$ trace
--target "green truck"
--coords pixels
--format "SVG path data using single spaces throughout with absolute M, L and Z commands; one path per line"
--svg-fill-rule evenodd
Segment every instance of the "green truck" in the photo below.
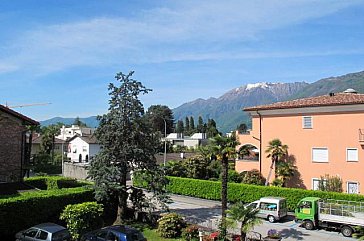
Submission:
M 346 237 L 351 237 L 357 226 L 364 227 L 364 202 L 360 202 L 337 200 L 333 200 L 331 199 L 325 200 L 315 197 L 307 197 L 300 200 L 295 210 L 296 222 L 302 222 L 305 229 L 310 230 L 317 228 L 334 229 L 339 231 Z

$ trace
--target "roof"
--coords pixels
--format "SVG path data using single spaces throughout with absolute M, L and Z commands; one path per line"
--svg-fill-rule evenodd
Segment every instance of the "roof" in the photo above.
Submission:
M 36 225 L 33 227 L 36 227 L 40 229 L 44 230 L 51 233 L 55 233 L 62 230 L 65 230 L 66 228 L 60 225 L 52 223 L 43 223 L 41 224 Z
M 330 106 L 347 105 L 351 105 L 364 104 L 364 94 L 350 93 L 336 93 L 334 94 L 324 95 L 322 96 L 305 98 L 287 101 L 281 102 L 277 102 L 272 104 L 256 106 L 252 107 L 245 108 L 244 111 L 257 111 L 262 110 L 285 109 L 298 108 L 313 107 Z
M 41 136 L 34 137 L 32 141 L 33 144 L 40 144 L 42 141 L 42 136 L 40 135 Z M 58 138 L 55 138 L 55 144 L 60 144 L 65 143 L 67 142 L 63 140 Z
M 15 111 L 5 106 L 1 105 L 0 106 L 0 111 L 4 112 L 17 118 L 24 121 L 26 125 L 39 125 L 39 122 L 36 121 Z
M 78 137 L 82 140 L 89 144 L 96 144 L 98 143 L 96 137 L 93 135 L 89 136 L 91 135 L 83 136 L 76 135 L 67 140 L 67 142 L 70 142 Z

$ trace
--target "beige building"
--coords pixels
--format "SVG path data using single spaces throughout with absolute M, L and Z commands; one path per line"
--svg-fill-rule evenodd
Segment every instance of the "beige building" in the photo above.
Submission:
M 245 145 L 253 145 L 253 155 L 241 156 L 236 163 L 236 170 L 240 172 L 245 170 L 258 169 L 266 178 L 270 172 L 271 159 L 267 157 L 266 149 L 270 141 L 277 138 L 289 147 L 288 152 L 289 158 L 295 162 L 298 172 L 289 185 L 309 189 L 317 189 L 319 177 L 328 174 L 332 176 L 338 175 L 343 181 L 343 191 L 350 193 L 364 193 L 364 94 L 359 94 L 350 89 L 342 93 L 333 93 L 323 96 L 295 100 L 247 108 L 243 110 L 247 112 L 252 116 L 252 130 L 248 133 L 238 133 L 240 144 L 239 148 Z

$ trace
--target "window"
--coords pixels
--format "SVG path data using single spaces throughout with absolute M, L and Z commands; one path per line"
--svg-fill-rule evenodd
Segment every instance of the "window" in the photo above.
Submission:
M 347 193 L 352 194 L 358 194 L 359 192 L 359 183 L 357 182 L 348 181 L 347 184 Z
M 312 181 L 312 190 L 319 190 L 319 187 L 320 179 L 316 178 L 313 178 Z
M 77 153 L 77 146 L 75 145 L 72 146 L 73 152 L 73 153 Z
M 357 162 L 358 160 L 358 149 L 356 148 L 348 148 L 346 149 L 346 153 L 347 161 L 350 162 L 350 161 Z
M 310 116 L 304 116 L 302 120 L 302 124 L 304 129 L 312 129 L 313 127 L 312 117 Z
M 315 162 L 327 162 L 329 161 L 328 156 L 328 149 L 326 148 L 312 148 L 312 161 Z
M 32 228 L 24 232 L 24 235 L 28 237 L 34 238 L 36 235 L 38 231 L 38 229 Z
M 46 240 L 48 236 L 48 233 L 44 231 L 40 230 L 36 238 L 42 240 Z
M 83 152 L 87 152 L 87 147 L 85 146 L 82 147 Z

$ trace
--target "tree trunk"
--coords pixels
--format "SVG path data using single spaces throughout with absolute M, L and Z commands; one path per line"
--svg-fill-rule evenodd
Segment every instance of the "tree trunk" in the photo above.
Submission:
M 227 200 L 227 192 L 228 172 L 228 158 L 224 156 L 222 159 L 222 179 L 221 186 L 222 184 L 221 193 L 221 207 L 222 205 L 221 212 L 222 217 L 221 222 L 221 235 L 223 235 L 222 237 L 226 238 L 227 229 L 226 224 L 226 220 Z
M 120 181 L 120 186 L 122 187 L 120 191 L 119 189 L 118 202 L 118 208 L 116 220 L 115 219 L 114 224 L 123 224 L 123 222 L 127 217 L 126 218 L 127 210 L 127 201 L 128 195 L 126 187 L 127 172 L 125 171 L 121 174 Z

